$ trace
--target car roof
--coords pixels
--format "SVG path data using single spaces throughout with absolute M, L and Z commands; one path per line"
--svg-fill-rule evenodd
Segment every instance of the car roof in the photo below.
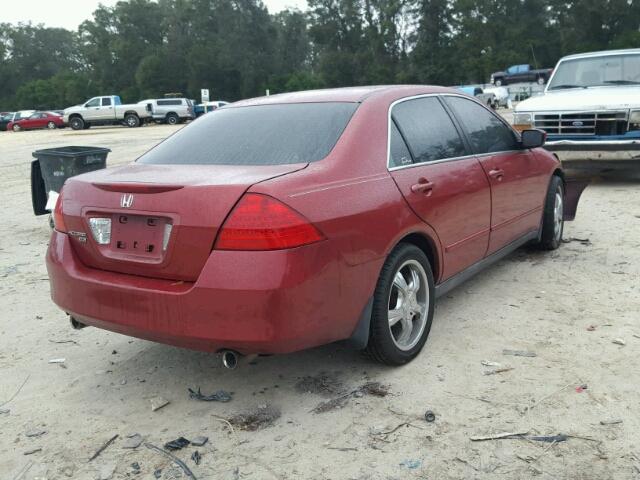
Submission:
M 378 86 L 365 86 L 328 89 L 312 90 L 279 94 L 248 99 L 236 102 L 228 106 L 239 107 L 258 105 L 293 103 L 334 102 L 350 102 L 359 103 L 369 98 L 397 93 L 398 97 L 421 94 L 438 93 L 449 93 L 456 92 L 456 90 L 444 87 L 425 85 L 380 85 Z
M 611 50 L 591 52 L 587 52 L 578 54 L 574 54 L 566 56 L 561 58 L 561 61 L 565 60 L 574 59 L 594 57 L 605 56 L 609 55 L 630 54 L 640 54 L 640 47 L 635 49 L 625 49 Z

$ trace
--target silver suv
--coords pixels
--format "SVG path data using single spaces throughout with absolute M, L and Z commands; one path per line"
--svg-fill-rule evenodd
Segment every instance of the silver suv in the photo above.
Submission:
M 163 99 L 152 99 L 144 100 L 138 103 L 151 105 L 152 113 L 152 118 L 157 122 L 167 123 L 173 125 L 177 124 L 183 121 L 195 119 L 194 108 L 191 100 L 184 98 L 165 98 Z

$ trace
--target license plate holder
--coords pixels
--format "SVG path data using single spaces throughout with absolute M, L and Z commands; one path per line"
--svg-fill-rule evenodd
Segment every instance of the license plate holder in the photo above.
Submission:
M 112 216 L 111 249 L 114 253 L 121 255 L 132 255 L 151 260 L 159 260 L 162 258 L 163 250 L 162 251 L 164 230 L 167 219 L 160 217 L 154 216 L 122 214 L 115 214 Z

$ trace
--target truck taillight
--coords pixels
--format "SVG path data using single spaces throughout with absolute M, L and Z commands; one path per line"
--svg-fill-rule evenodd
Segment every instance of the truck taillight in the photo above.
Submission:
M 323 240 L 324 236 L 318 229 L 299 213 L 288 206 L 272 197 L 261 194 L 248 193 L 244 195 L 232 211 L 222 227 L 214 248 L 220 250 L 273 250 L 293 248 L 317 242 Z
M 54 229 L 59 232 L 63 233 L 67 233 L 67 228 L 65 224 L 64 219 L 62 212 L 62 208 L 63 194 L 62 189 L 58 196 L 54 210 L 53 217 Z

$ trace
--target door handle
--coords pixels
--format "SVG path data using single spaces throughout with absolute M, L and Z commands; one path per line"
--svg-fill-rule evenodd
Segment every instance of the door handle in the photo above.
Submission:
M 429 181 L 425 178 L 419 178 L 418 183 L 411 186 L 411 191 L 414 193 L 421 193 L 430 194 L 435 184 Z
M 489 175 L 493 178 L 498 179 L 496 180 L 501 180 L 504 175 L 504 171 L 501 169 L 493 169 L 489 171 Z

